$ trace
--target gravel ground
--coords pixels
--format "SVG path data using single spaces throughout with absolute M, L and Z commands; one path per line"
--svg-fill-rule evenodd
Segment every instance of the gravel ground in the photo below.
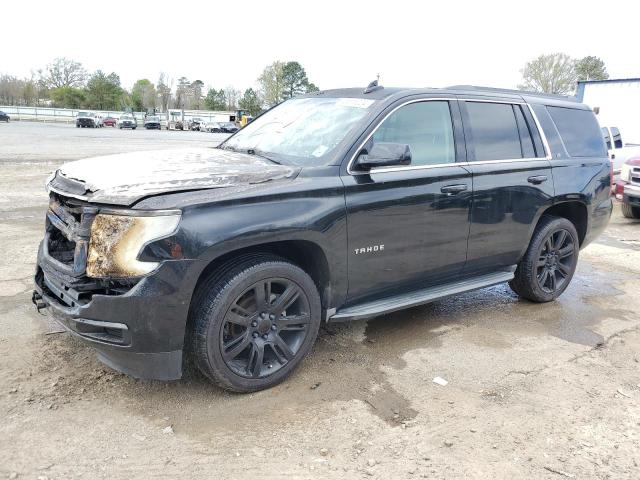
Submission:
M 136 381 L 100 365 L 90 348 L 52 326 L 46 316 L 37 315 L 30 302 L 31 279 L 47 201 L 43 186 L 46 176 L 63 161 L 89 155 L 174 147 L 212 145 L 224 137 L 196 132 L 89 130 L 64 125 L 0 124 L 0 236 L 6 254 L 0 270 L 0 478 L 141 478 L 156 477 L 225 478 L 522 478 L 640 478 L 640 223 L 622 218 L 617 208 L 605 234 L 582 252 L 578 270 L 571 286 L 557 302 L 538 306 L 517 298 L 504 284 L 369 321 L 323 327 L 313 354 L 287 382 L 270 390 L 248 395 L 230 394 L 213 387 L 194 371 L 178 382 Z M 432 382 L 438 375 L 449 382 L 445 387 Z

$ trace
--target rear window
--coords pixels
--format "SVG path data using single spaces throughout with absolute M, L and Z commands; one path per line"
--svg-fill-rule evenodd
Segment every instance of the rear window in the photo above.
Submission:
M 607 155 L 605 144 L 602 133 L 592 111 L 588 110 L 581 110 L 569 108 L 548 106 L 547 109 L 555 124 L 566 148 L 570 156 L 575 157 L 598 157 Z

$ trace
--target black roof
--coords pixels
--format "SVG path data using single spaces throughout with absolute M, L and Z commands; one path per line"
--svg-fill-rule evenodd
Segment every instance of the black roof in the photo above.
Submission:
M 577 97 L 516 90 L 466 85 L 457 85 L 444 88 L 410 88 L 384 87 L 365 93 L 365 87 L 349 88 L 326 90 L 310 94 L 305 96 L 324 96 L 331 97 L 364 98 L 375 100 L 382 100 L 391 97 L 402 97 L 410 95 L 423 94 L 444 95 L 448 94 L 457 96 L 464 95 L 470 95 L 531 103 L 539 103 L 557 105 L 568 104 L 575 108 L 579 102 Z

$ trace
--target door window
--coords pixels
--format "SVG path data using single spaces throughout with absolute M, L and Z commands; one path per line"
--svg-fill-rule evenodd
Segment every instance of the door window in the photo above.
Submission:
M 393 112 L 379 127 L 373 136 L 373 142 L 385 142 L 406 144 L 410 146 L 412 157 L 411 166 L 442 164 L 455 162 L 455 153 L 452 120 L 448 101 L 425 101 L 406 105 Z
M 515 159 L 524 158 L 517 121 L 512 104 L 480 102 L 466 102 L 475 150 L 475 157 L 476 161 Z M 529 146 L 524 148 L 529 153 Z

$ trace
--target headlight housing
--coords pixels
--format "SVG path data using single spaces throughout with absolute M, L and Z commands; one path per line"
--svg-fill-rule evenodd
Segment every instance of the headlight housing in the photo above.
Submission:
M 127 278 L 143 276 L 153 271 L 159 266 L 159 262 L 144 262 L 137 259 L 144 246 L 150 242 L 170 235 L 175 232 L 180 220 L 180 212 L 156 212 L 152 215 L 126 215 L 115 213 L 101 213 L 97 214 L 91 226 L 91 233 L 88 251 L 86 273 L 89 278 Z

